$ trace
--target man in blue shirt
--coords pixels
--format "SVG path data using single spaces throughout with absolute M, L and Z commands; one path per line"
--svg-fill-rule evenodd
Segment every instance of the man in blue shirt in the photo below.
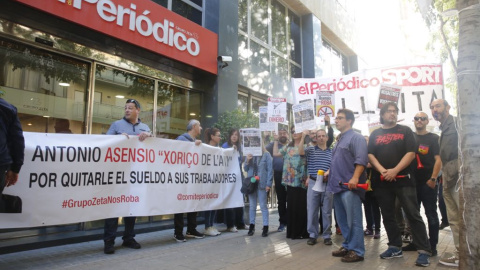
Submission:
M 366 175 L 364 171 L 368 163 L 367 146 L 366 141 L 362 135 L 352 130 L 355 119 L 353 112 L 347 109 L 340 109 L 335 119 L 336 127 L 341 133 L 337 139 L 337 143 L 332 152 L 332 161 L 330 169 L 326 174 L 329 178 L 328 182 L 327 191 L 334 193 L 334 206 L 338 223 L 342 232 L 344 239 L 342 246 L 339 250 L 332 252 L 332 256 L 337 257 L 342 257 L 341 261 L 349 263 L 354 262 L 363 261 L 365 252 L 362 218 L 363 220 L 362 204 L 361 200 L 364 196 L 365 190 L 361 189 L 357 189 L 357 184 L 366 182 Z
M 152 135 L 148 126 L 140 121 L 139 116 L 141 108 L 139 102 L 134 99 L 127 99 L 125 106 L 125 114 L 123 119 L 113 122 L 106 134 L 109 135 L 126 135 L 127 137 L 130 135 L 138 135 L 140 141 L 144 141 L 147 137 L 151 137 Z M 114 244 L 118 227 L 118 217 L 105 219 L 104 236 L 104 254 L 113 254 L 115 251 Z M 134 239 L 135 234 L 134 232 L 134 228 L 136 217 L 123 217 L 125 227 L 122 246 L 134 249 L 140 249 L 141 245 Z
M 196 140 L 196 137 L 200 135 L 202 128 L 198 120 L 193 119 L 188 122 L 187 128 L 187 132 L 177 137 L 176 140 L 194 142 L 197 146 L 201 144 L 201 140 Z M 191 238 L 195 238 L 199 239 L 204 238 L 204 234 L 199 233 L 196 229 L 197 225 L 197 212 L 188 212 L 187 215 L 187 227 L 186 236 Z M 183 213 L 178 213 L 174 215 L 174 239 L 178 242 L 187 242 L 183 234 L 184 220 Z
M 311 132 L 310 135 L 312 145 L 308 146 L 305 152 L 307 163 L 307 168 L 309 176 L 307 180 L 308 189 L 307 192 L 307 230 L 309 234 L 309 239 L 306 244 L 312 245 L 316 244 L 319 233 L 319 208 L 321 205 L 322 229 L 322 236 L 324 240 L 324 244 L 328 245 L 332 245 L 331 236 L 331 218 L 333 199 L 333 194 L 330 192 L 321 192 L 312 190 L 316 183 L 318 170 L 328 171 L 330 167 L 332 151 L 327 146 L 327 133 L 322 129 Z M 322 185 L 326 184 L 326 178 L 324 178 Z

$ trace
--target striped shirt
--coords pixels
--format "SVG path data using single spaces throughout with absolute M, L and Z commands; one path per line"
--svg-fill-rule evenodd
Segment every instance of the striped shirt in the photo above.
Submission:
M 317 174 L 318 170 L 322 170 L 325 172 L 330 168 L 332 156 L 332 152 L 330 148 L 323 150 L 317 146 L 308 146 L 305 151 L 305 153 L 307 160 L 307 170 L 309 175 L 315 179 Z

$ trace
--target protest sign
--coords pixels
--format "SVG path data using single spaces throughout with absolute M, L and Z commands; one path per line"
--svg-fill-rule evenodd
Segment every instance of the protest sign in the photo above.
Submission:
M 268 100 L 268 121 L 271 122 L 277 122 L 284 123 L 287 119 L 287 115 L 286 98 L 277 98 L 269 97 Z
M 138 136 L 108 135 L 49 134 L 24 132 L 26 146 L 25 151 L 25 162 L 19 175 L 19 180 L 16 185 L 5 188 L 3 193 L 19 196 L 23 203 L 22 213 L 14 214 L 0 213 L 0 228 L 13 228 L 43 226 L 82 222 L 114 217 L 131 216 L 149 216 L 238 207 L 243 206 L 243 197 L 240 191 L 242 181 L 238 161 L 238 151 L 209 146 L 204 144 L 197 146 L 193 143 L 167 139 L 149 138 L 142 142 L 138 141 Z
M 244 156 L 248 156 L 246 155 L 251 154 L 254 156 L 261 156 L 262 154 L 262 142 L 261 133 L 260 129 L 252 128 L 248 128 L 244 129 L 240 129 L 240 133 L 242 137 L 242 151 Z

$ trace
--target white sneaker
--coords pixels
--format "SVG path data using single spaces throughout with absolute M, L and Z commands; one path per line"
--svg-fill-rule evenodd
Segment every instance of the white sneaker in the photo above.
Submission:
M 237 228 L 234 226 L 232 227 L 227 228 L 227 230 L 225 231 L 230 232 L 234 232 L 234 233 L 238 232 Z
M 204 234 L 208 236 L 214 236 L 219 235 L 214 231 L 216 230 L 212 227 L 208 227 L 205 231 Z
M 459 263 L 459 258 L 454 255 L 452 256 L 447 258 L 441 259 L 439 261 L 441 264 L 449 266 L 453 266 L 458 267 Z
M 216 234 L 216 235 L 220 235 L 221 233 L 221 231 L 220 233 L 216 227 L 212 227 Z

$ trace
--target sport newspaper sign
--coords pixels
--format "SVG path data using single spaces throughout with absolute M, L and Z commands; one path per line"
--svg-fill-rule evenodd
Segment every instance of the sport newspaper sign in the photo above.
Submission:
M 428 111 L 431 100 L 444 97 L 443 76 L 442 66 L 438 64 L 426 64 L 422 65 L 400 66 L 359 71 L 340 77 L 307 79 L 301 78 L 296 78 L 292 79 L 293 94 L 295 105 L 303 100 L 308 99 L 314 100 L 318 91 L 335 91 L 335 98 L 336 110 L 343 108 L 351 109 L 355 113 L 356 119 L 355 125 L 375 125 L 379 124 L 379 110 L 378 106 L 380 97 L 380 87 L 383 85 L 390 85 L 401 89 L 398 100 L 399 112 L 398 119 L 401 124 L 412 125 L 413 116 L 420 111 Z M 430 121 L 429 126 L 435 126 L 439 124 L 434 121 Z
M 16 228 L 55 225 L 88 221 L 114 217 L 131 216 L 149 216 L 238 207 L 243 206 L 243 197 L 240 191 L 242 182 L 238 160 L 238 152 L 232 148 L 224 149 L 203 144 L 198 146 L 190 142 L 153 138 L 140 142 L 137 136 L 105 135 L 48 134 L 25 132 L 25 163 L 21 170 L 17 184 L 4 189 L 4 194 L 20 196 L 23 204 L 22 213 L 17 214 L 7 213 L 0 213 L 0 228 Z

